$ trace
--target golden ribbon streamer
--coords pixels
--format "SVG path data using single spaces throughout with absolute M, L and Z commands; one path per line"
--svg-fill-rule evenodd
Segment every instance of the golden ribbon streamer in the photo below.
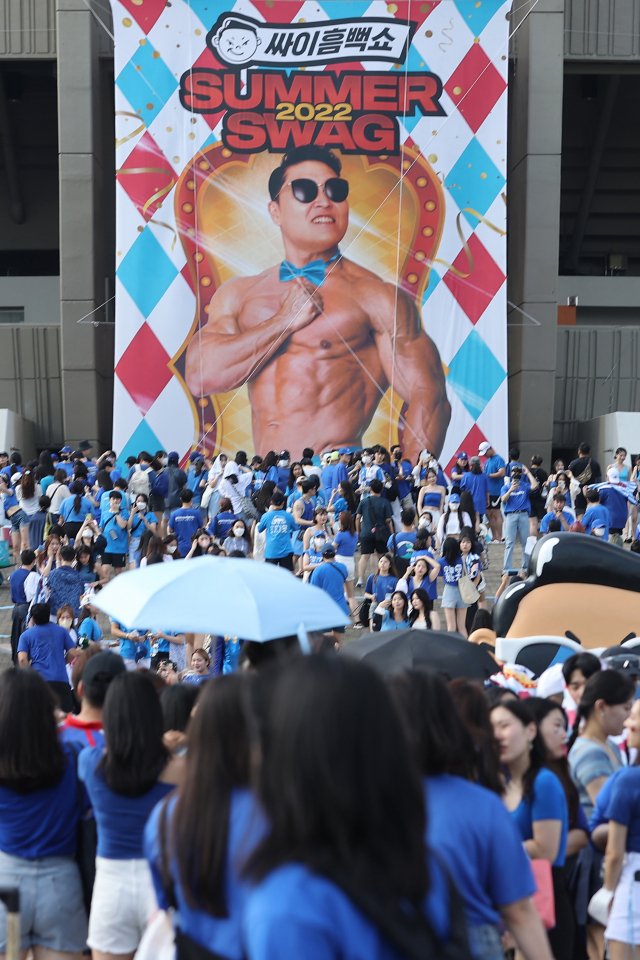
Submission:
M 176 183 L 173 173 L 165 168 L 156 168 L 147 167 L 143 168 L 121 168 L 116 171 L 116 175 L 125 174 L 160 173 L 170 177 L 170 181 L 167 186 L 157 191 L 148 198 L 144 204 L 142 210 L 142 215 L 145 216 L 150 206 L 156 201 L 167 195 Z M 171 226 L 163 222 L 155 220 L 152 215 L 147 222 L 153 222 L 154 224 L 162 226 L 171 231 L 174 235 L 171 249 L 174 249 L 177 239 L 177 231 Z
M 462 213 L 468 212 L 503 237 L 507 233 L 493 224 L 481 214 L 472 208 L 464 208 L 456 217 L 456 225 L 459 236 L 463 246 L 463 249 L 468 261 L 469 269 L 469 273 L 464 273 L 460 271 L 448 262 L 438 258 L 432 262 L 446 266 L 455 276 L 464 279 L 468 278 L 474 270 L 474 262 L 472 254 L 461 228 L 461 219 Z
M 128 111 L 120 111 L 116 110 L 114 115 L 128 116 L 140 121 L 140 126 L 136 128 L 133 132 L 120 139 L 116 138 L 115 145 L 117 148 L 139 134 L 139 133 L 145 129 L 147 123 L 139 115 Z
M 170 225 L 160 221 L 158 221 L 151 217 L 150 222 L 154 223 L 154 225 L 158 225 L 166 228 L 173 233 L 173 239 L 171 247 L 172 252 L 174 250 L 177 239 L 177 233 L 175 228 Z

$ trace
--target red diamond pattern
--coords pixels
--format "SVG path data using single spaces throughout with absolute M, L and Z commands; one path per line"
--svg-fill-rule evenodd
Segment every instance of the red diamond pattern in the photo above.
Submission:
M 495 68 L 480 45 L 475 43 L 458 66 L 445 85 L 445 89 L 475 134 L 505 89 L 506 83 Z
M 297 22 L 297 15 L 302 7 L 302 3 L 296 4 L 290 0 L 253 0 L 253 5 L 265 19 L 268 23 L 293 23 Z
M 165 189 L 176 179 L 176 174 L 159 147 L 147 131 L 143 136 L 120 169 L 117 174 L 117 179 L 140 213 L 148 220 L 155 214 L 166 195 L 160 197 L 144 209 L 147 202 L 152 196 Z M 141 170 L 146 172 L 132 172 Z
M 125 388 L 141 411 L 145 415 L 171 379 L 173 375 L 168 366 L 170 358 L 146 321 L 135 336 L 116 365 L 115 371 Z
M 468 454 L 469 458 L 478 455 L 479 444 L 487 439 L 475 422 L 471 429 L 459 446 L 455 453 L 462 451 Z M 451 469 L 455 463 L 456 459 L 455 454 L 444 468 L 445 473 L 450 475 Z
M 160 17 L 166 5 L 166 0 L 145 0 L 136 4 L 135 0 L 122 0 L 123 5 L 143 31 L 147 35 Z
M 193 68 L 195 70 L 199 68 L 205 68 L 217 70 L 223 70 L 225 68 L 207 46 L 198 58 L 194 61 Z M 213 131 L 226 111 L 224 109 L 215 113 L 202 115 L 204 119 Z
M 468 241 L 468 245 L 473 261 L 473 269 L 469 277 L 459 278 L 450 269 L 444 276 L 444 281 L 470 320 L 475 325 L 506 279 L 501 270 L 489 254 L 475 234 L 472 234 Z M 454 261 L 453 266 L 462 274 L 468 273 L 470 264 L 466 253 L 463 248 Z

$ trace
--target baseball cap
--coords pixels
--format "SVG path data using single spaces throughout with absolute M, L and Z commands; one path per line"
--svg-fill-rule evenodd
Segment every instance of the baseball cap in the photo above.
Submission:
M 328 544 L 323 548 L 322 553 L 323 557 L 334 557 L 336 554 L 335 548 L 332 544 Z
M 478 452 L 480 456 L 485 456 L 487 452 L 490 448 L 490 444 L 486 441 L 484 441 L 479 445 Z
M 640 656 L 636 653 L 623 647 L 614 647 L 606 649 L 601 656 L 602 661 L 606 664 L 609 669 L 614 669 L 624 674 L 636 676 L 640 676 Z
M 197 451 L 192 451 L 189 456 L 189 460 L 192 462 L 199 458 L 202 458 L 202 454 L 199 451 L 195 450 Z
M 277 491 L 273 495 L 271 499 L 271 503 L 278 506 L 284 504 L 285 498 L 283 494 Z
M 122 658 L 118 655 L 111 652 L 106 651 L 93 656 L 88 660 L 84 669 L 82 677 L 83 683 L 88 684 L 92 682 L 98 674 L 105 674 L 112 678 L 121 673 L 126 672 L 126 667 Z
M 536 696 L 540 698 L 547 698 L 564 692 L 565 687 L 564 678 L 562 671 L 562 664 L 558 663 L 550 667 L 541 674 L 538 681 L 536 689 Z
M 168 455 L 168 462 L 178 462 L 179 460 L 179 456 L 178 452 L 174 451 L 170 451 Z
M 83 452 L 92 449 L 93 445 L 88 441 L 90 440 L 82 440 L 78 446 L 78 449 Z
M 338 460 L 340 455 L 338 451 L 335 451 L 331 453 L 330 457 L 330 461 L 336 461 Z
M 73 451 L 72 447 L 68 445 L 64 445 L 59 452 L 62 454 L 71 454 Z
M 460 451 L 457 455 L 456 459 L 463 459 L 467 460 L 468 456 L 466 452 L 462 451 Z
M 607 471 L 607 480 L 611 483 L 616 484 L 620 482 L 620 477 L 618 469 L 615 467 L 610 467 Z
M 346 447 L 343 447 L 339 449 L 339 455 L 347 455 L 351 453 L 350 449 Z
M 455 493 L 452 493 L 449 497 L 449 503 L 460 503 L 460 495 Z
M 287 450 L 282 450 L 279 455 L 279 459 L 282 460 L 289 460 L 290 458 L 290 452 Z

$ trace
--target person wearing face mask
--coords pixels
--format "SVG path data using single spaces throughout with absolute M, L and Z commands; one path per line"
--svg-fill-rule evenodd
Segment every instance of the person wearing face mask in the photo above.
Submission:
M 546 499 L 546 507 L 547 511 L 551 510 L 553 498 L 556 493 L 561 493 L 566 497 L 567 509 L 570 509 L 575 517 L 575 498 L 580 492 L 580 487 L 576 480 L 572 478 L 570 479 L 566 472 L 562 470 L 548 480 L 548 486 L 549 492 Z
M 250 535 L 249 529 L 243 520 L 236 520 L 232 529 L 231 535 L 226 538 L 223 544 L 223 548 L 228 557 L 234 551 L 239 551 L 246 557 L 251 557 L 252 553 Z
M 211 544 L 211 537 L 205 528 L 200 528 L 193 533 L 191 540 L 191 545 L 185 559 L 197 558 L 206 555 L 207 551 Z
M 606 541 L 609 539 L 610 515 L 608 509 L 600 501 L 600 495 L 598 490 L 592 489 L 588 489 L 585 494 L 586 506 L 586 513 L 580 518 L 587 534 L 595 536 Z
M 438 477 L 436 469 L 430 466 L 426 473 L 425 483 L 420 489 L 417 506 L 419 516 L 425 508 L 429 509 L 432 515 L 432 523 L 437 525 L 444 510 L 445 500 L 447 493 L 447 487 L 438 483 Z
M 440 518 L 437 529 L 437 543 L 439 548 L 449 536 L 459 541 L 461 531 L 463 527 L 472 527 L 472 522 L 467 512 L 460 513 L 460 497 L 459 493 L 452 493 L 449 497 L 446 511 Z
M 78 646 L 78 633 L 74 626 L 74 620 L 75 618 L 73 609 L 68 605 L 64 605 L 57 610 L 56 617 L 57 624 L 68 632 L 75 646 Z M 70 675 L 70 669 L 68 666 L 67 671 Z
M 384 488 L 385 479 L 385 475 L 381 468 L 374 463 L 374 451 L 370 448 L 366 448 L 363 452 L 361 460 L 363 465 L 359 471 L 356 492 L 360 494 L 361 501 L 371 495 L 371 482 L 373 479 L 380 481 Z
M 327 543 L 327 538 L 325 533 L 318 532 L 313 537 L 307 550 L 305 550 L 302 556 L 302 566 L 303 580 L 307 582 L 314 568 L 323 562 L 323 550 Z
M 140 565 L 141 555 L 141 539 L 147 530 L 151 535 L 155 535 L 157 531 L 157 519 L 155 513 L 150 511 L 148 497 L 144 494 L 137 494 L 131 516 L 129 551 L 129 567 L 132 571 Z
M 174 561 L 182 558 L 177 537 L 175 534 L 168 534 L 162 541 L 166 549 L 166 552 Z

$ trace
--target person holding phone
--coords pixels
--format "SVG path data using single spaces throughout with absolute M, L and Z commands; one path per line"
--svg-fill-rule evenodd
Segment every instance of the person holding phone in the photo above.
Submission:
M 525 566 L 525 553 L 526 543 L 529 536 L 529 519 L 531 508 L 529 496 L 531 491 L 538 489 L 539 484 L 526 465 L 516 463 L 511 466 L 510 476 L 505 479 L 501 495 L 505 519 L 504 527 L 505 537 L 505 548 L 503 570 L 506 571 L 512 568 L 513 554 L 517 536 L 519 536 L 522 549 L 522 570 Z
M 119 574 L 126 568 L 128 549 L 129 511 L 122 507 L 122 492 L 115 489 L 109 492 L 109 509 L 103 519 L 103 533 L 107 545 L 102 557 L 103 565 L 102 571 L 104 579 L 108 580 L 113 566 L 115 576 Z

